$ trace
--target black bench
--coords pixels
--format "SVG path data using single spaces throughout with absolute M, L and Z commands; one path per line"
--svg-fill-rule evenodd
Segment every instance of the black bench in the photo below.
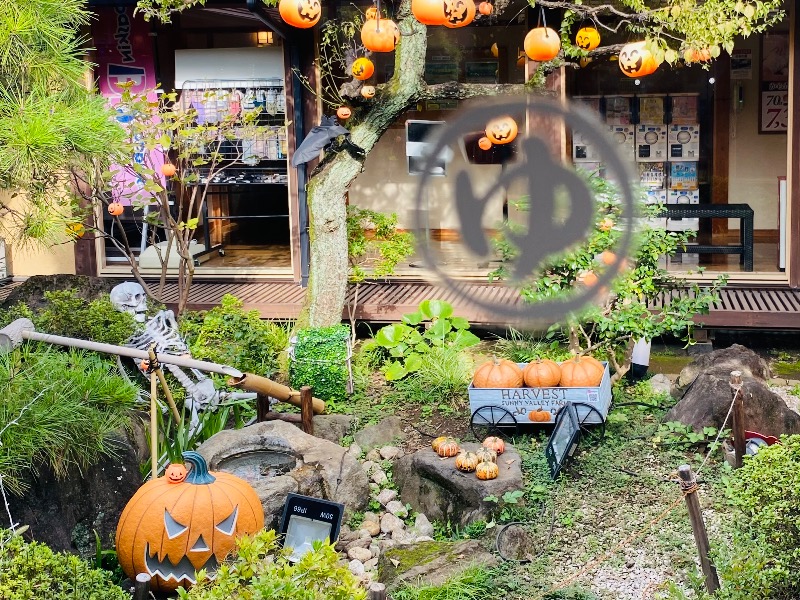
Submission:
M 676 253 L 721 254 L 740 254 L 740 262 L 743 266 L 744 271 L 753 272 L 753 245 L 754 211 L 748 204 L 709 204 L 699 205 L 671 204 L 665 206 L 664 216 L 671 219 L 682 218 L 737 218 L 741 220 L 740 230 L 740 243 L 736 245 L 715 245 L 687 244 L 685 248 L 679 248 Z

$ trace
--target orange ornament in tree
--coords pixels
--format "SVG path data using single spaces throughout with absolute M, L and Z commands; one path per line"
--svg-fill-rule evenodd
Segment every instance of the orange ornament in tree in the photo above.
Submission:
M 493 360 L 483 364 L 476 371 L 473 378 L 473 386 L 477 388 L 517 388 L 522 386 L 523 378 L 522 371 L 518 365 L 508 360 L 502 359 L 495 357 Z
M 491 149 L 493 145 L 491 141 L 490 141 L 488 137 L 483 136 L 478 140 L 478 144 L 479 148 L 485 151 L 487 151 Z
M 574 358 L 566 361 L 561 364 L 561 385 L 564 387 L 596 387 L 600 385 L 604 374 L 605 368 L 603 364 L 594 358 L 587 356 L 577 356 Z
M 646 47 L 646 43 L 642 41 L 625 45 L 621 50 L 619 55 L 618 62 L 620 69 L 626 76 L 633 78 L 646 76 L 652 74 L 656 70 L 658 66 L 655 59 L 652 54 Z
M 532 60 L 542 62 L 551 60 L 557 56 L 561 48 L 560 37 L 556 31 L 547 27 L 536 27 L 528 32 L 523 43 L 526 55 Z
M 485 132 L 487 138 L 492 144 L 501 145 L 510 143 L 516 138 L 518 131 L 518 127 L 514 119 L 507 115 L 505 116 L 491 120 L 487 125 Z
M 491 15 L 493 11 L 493 7 L 490 2 L 482 1 L 478 6 L 478 12 L 482 15 L 486 16 Z
M 151 575 L 151 590 L 157 593 L 173 591 L 179 587 L 189 587 L 196 582 L 196 571 L 204 569 L 212 576 L 222 562 L 234 548 L 237 536 L 254 534 L 264 527 L 263 509 L 257 494 L 247 482 L 229 473 L 209 473 L 204 458 L 196 452 L 183 452 L 183 459 L 193 467 L 183 481 L 170 481 L 167 476 L 151 480 L 142 485 L 123 510 L 116 532 L 116 549 L 120 565 L 127 576 L 133 578 L 141 572 Z
M 359 80 L 367 80 L 374 74 L 374 65 L 371 60 L 364 57 L 362 57 L 355 60 L 351 68 L 352 75 Z
M 414 16 L 420 23 L 427 25 L 444 25 L 446 20 L 445 11 L 445 3 L 441 0 L 412 0 L 411 5 L 411 9 Z
M 372 20 L 377 19 L 378 15 L 378 12 L 377 7 L 373 6 L 367 9 L 365 13 L 365 18 L 368 20 Z
M 597 29 L 593 27 L 583 27 L 577 32 L 576 39 L 576 45 L 582 49 L 588 51 L 594 50 L 596 48 L 600 45 L 600 35 Z
M 342 106 L 337 109 L 337 117 L 342 120 L 347 120 L 353 114 L 350 108 L 346 106 Z
M 557 387 L 561 378 L 561 373 L 559 365 L 553 361 L 548 359 L 538 359 L 529 363 L 523 370 L 523 377 L 525 385 L 529 387 Z
M 166 177 L 170 177 L 174 176 L 176 172 L 176 166 L 170 163 L 164 163 L 161 167 L 162 174 Z
M 362 27 L 361 34 L 362 43 L 366 49 L 375 52 L 389 52 L 393 51 L 399 41 L 400 35 L 398 27 L 392 20 L 386 19 L 373 19 L 366 21 Z
M 459 28 L 468 25 L 474 20 L 476 12 L 476 8 L 474 0 L 444 0 L 445 10 L 445 20 L 444 25 L 449 28 Z
M 110 202 L 107 209 L 110 215 L 117 216 L 121 215 L 124 211 L 124 207 L 121 203 L 117 202 Z
M 280 0 L 278 6 L 280 15 L 285 22 L 292 26 L 303 29 L 312 27 L 319 21 L 321 14 L 321 5 L 320 0 Z
M 366 85 L 361 88 L 360 94 L 366 99 L 370 99 L 374 97 L 376 93 L 376 88 L 370 85 Z

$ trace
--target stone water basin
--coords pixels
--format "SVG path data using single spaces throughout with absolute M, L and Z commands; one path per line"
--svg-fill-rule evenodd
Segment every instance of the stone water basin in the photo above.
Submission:
M 221 460 L 218 465 L 218 469 L 240 477 L 252 485 L 267 479 L 285 475 L 294 469 L 298 463 L 297 458 L 289 454 L 270 450 L 256 450 L 230 456 Z

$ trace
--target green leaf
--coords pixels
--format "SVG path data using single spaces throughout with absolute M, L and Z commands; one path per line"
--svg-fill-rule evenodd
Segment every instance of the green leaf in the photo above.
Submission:
M 470 322 L 465 318 L 456 316 L 449 319 L 453 327 L 460 330 L 467 329 L 470 327 Z
M 418 312 L 406 314 L 402 316 L 402 321 L 410 325 L 418 325 L 424 320 L 424 316 L 418 311 Z
M 375 337 L 376 342 L 384 347 L 389 348 L 396 346 L 405 335 L 406 330 L 410 328 L 402 324 L 393 324 L 381 328 L 377 333 Z
M 451 346 L 457 349 L 462 349 L 476 345 L 480 342 L 480 338 L 468 330 L 460 329 L 452 337 L 450 343 Z
M 444 338 L 446 334 L 452 330 L 452 326 L 449 320 L 445 319 L 438 319 L 431 328 L 426 331 L 425 337 L 432 337 L 440 339 Z
M 425 300 L 420 303 L 419 310 L 425 317 L 429 319 L 450 317 L 453 313 L 453 306 L 447 302 L 439 300 Z
M 421 367 L 423 362 L 422 355 L 417 353 L 410 353 L 406 358 L 405 364 L 405 368 L 408 373 L 416 371 Z
M 399 380 L 406 376 L 408 372 L 403 365 L 403 364 L 398 361 L 394 361 L 387 366 L 384 372 L 387 381 L 394 381 Z

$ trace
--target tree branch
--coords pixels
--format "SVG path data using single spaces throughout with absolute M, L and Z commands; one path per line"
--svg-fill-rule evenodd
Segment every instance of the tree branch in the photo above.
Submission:
M 482 96 L 511 95 L 518 95 L 523 94 L 526 90 L 524 84 L 475 84 L 452 82 L 424 86 L 416 96 L 416 100 L 453 99 L 464 99 Z

